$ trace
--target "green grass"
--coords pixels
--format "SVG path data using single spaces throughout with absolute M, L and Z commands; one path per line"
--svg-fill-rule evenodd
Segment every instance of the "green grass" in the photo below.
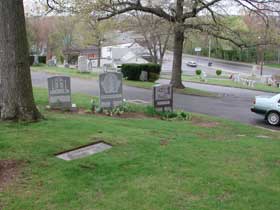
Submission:
M 37 71 L 37 72 L 41 71 L 53 74 L 59 74 L 66 75 L 72 77 L 76 77 L 86 79 L 98 79 L 98 73 L 80 73 L 75 69 L 66 68 L 60 67 L 49 67 L 45 65 L 41 66 L 33 66 L 31 67 L 32 71 Z M 199 96 L 208 97 L 217 97 L 217 94 L 206 91 L 190 88 L 186 88 L 183 90 L 174 90 L 178 93 L 182 94 Z M 128 80 L 124 80 L 124 84 L 128 86 L 136 87 L 141 88 L 150 89 L 157 83 L 150 82 L 136 81 Z
M 266 64 L 266 66 L 276 68 L 280 68 L 280 64 Z
M 211 210 L 278 210 L 280 205 L 280 152 L 280 142 L 279 133 L 274 133 L 249 126 L 214 118 L 198 116 L 192 121 L 185 121 L 171 122 L 148 118 L 144 119 L 121 119 L 86 115 L 64 114 L 44 111 L 42 107 L 46 106 L 47 100 L 46 90 L 35 89 L 36 100 L 47 119 L 38 123 L 29 124 L 21 123 L 0 123 L 0 159 L 24 160 L 25 164 L 20 175 L 15 183 L 7 188 L 4 192 L 0 192 L 0 208 L 18 210 L 35 210 L 39 209 L 54 210 L 69 210 L 73 209 L 86 210 L 141 210 L 145 209 L 162 210 Z M 70 162 L 66 162 L 54 157 L 55 153 L 93 142 L 101 139 L 113 144 L 113 148 L 103 153 Z M 74 102 L 82 106 L 87 106 L 91 97 L 82 95 L 74 95 Z M 212 121 L 219 122 L 218 126 L 210 128 L 204 127 L 198 124 Z M 259 135 L 267 135 L 267 139 L 256 138 Z M 161 141 L 166 141 L 162 146 Z M 242 137 L 237 134 L 246 135 Z
M 207 82 L 203 82 L 196 76 L 189 76 L 183 75 L 182 78 L 183 81 L 193 82 L 198 83 L 214 85 L 229 87 L 232 87 L 246 89 L 262 91 L 275 93 L 279 93 L 280 91 L 280 89 L 275 87 L 268 86 L 263 84 L 255 84 L 255 87 L 250 87 L 246 86 L 241 83 L 236 83 L 229 79 L 220 78 L 209 78 L 208 77 Z M 165 76 L 162 77 L 168 79 L 171 77 L 165 75 Z

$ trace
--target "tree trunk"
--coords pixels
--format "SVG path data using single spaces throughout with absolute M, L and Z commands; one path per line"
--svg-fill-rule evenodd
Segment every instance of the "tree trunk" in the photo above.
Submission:
M 102 52 L 101 40 L 99 38 L 98 43 L 98 55 L 97 60 L 98 58 L 97 63 L 97 67 L 100 68 L 101 66 L 101 58 L 102 54 L 101 56 Z
M 29 58 L 28 45 L 26 33 L 24 11 L 22 0 L 1 0 L 0 3 L 0 94 L 0 120 L 15 120 L 34 121 L 40 119 L 41 115 L 37 109 L 33 97 L 32 86 L 29 62 Z
M 173 86 L 174 88 L 178 88 L 183 89 L 184 87 L 184 85 L 182 83 L 182 77 L 181 79 L 182 71 L 182 59 L 184 40 L 184 29 L 180 25 L 176 25 L 174 31 L 174 44 L 173 61 L 173 65 L 171 82 L 170 82 Z

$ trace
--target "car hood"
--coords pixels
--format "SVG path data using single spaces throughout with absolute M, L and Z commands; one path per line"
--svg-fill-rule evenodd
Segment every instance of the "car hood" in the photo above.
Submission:
M 272 98 L 272 96 L 266 95 L 262 95 L 260 96 L 256 96 L 256 98 L 259 98 L 268 99 Z

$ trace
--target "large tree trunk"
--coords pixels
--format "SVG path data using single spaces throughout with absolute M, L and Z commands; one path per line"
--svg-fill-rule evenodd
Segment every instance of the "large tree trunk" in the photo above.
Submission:
M 177 22 L 174 28 L 174 44 L 173 49 L 174 47 L 173 58 L 173 65 L 171 82 L 170 82 L 173 86 L 174 88 L 178 88 L 183 89 L 184 87 L 181 76 L 182 74 L 182 58 L 184 42 L 184 29 L 183 22 L 184 24 L 183 15 L 183 6 L 184 0 L 177 0 L 176 5 L 176 20 Z
M 24 9 L 22 0 L 1 0 L 0 3 L 0 120 L 22 120 L 31 121 L 38 120 L 41 116 L 36 107 L 33 96 L 29 60 L 29 56 L 28 47 L 25 24 Z
M 171 83 L 174 88 L 184 88 L 184 86 L 182 83 L 182 77 L 181 79 L 182 73 L 182 59 L 184 40 L 184 30 L 180 29 L 182 28 L 177 26 L 175 27 L 174 36 L 174 44 L 173 61 L 173 65 Z

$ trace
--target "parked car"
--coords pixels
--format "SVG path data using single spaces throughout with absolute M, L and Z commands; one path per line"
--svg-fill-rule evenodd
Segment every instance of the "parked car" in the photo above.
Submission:
M 193 67 L 197 67 L 197 66 L 196 62 L 192 61 L 190 61 L 186 63 L 187 65 L 188 66 Z
M 258 114 L 263 115 L 265 119 L 270 125 L 274 125 L 275 126 L 280 124 L 280 94 L 278 94 L 274 96 L 256 96 L 254 101 L 254 105 L 252 106 L 251 111 Z

